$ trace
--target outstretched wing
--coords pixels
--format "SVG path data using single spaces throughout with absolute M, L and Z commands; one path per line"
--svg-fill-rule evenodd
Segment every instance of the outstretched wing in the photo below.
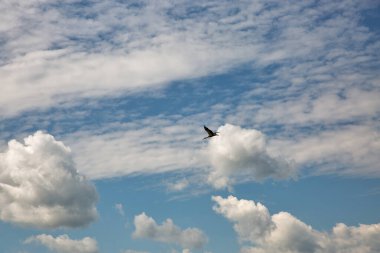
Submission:
M 214 135 L 213 131 L 212 131 L 208 128 L 205 126 L 204 127 L 205 131 L 207 132 L 209 136 L 213 136 Z

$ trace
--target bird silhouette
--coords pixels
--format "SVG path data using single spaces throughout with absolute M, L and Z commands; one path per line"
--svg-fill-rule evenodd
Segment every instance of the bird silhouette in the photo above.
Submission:
M 215 132 L 211 130 L 204 125 L 204 128 L 205 130 L 208 134 L 208 136 L 203 138 L 203 139 L 212 138 L 210 137 L 218 136 L 218 133 L 220 132 Z

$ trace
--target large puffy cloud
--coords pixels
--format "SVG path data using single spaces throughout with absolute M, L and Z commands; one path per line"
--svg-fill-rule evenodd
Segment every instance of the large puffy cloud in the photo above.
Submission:
M 56 237 L 50 235 L 42 234 L 41 235 L 33 236 L 25 240 L 25 243 L 38 243 L 57 253 L 99 253 L 96 240 L 90 237 L 86 237 L 80 240 L 76 240 L 70 239 L 67 235 L 63 235 Z
M 219 136 L 212 138 L 209 143 L 208 150 L 208 154 L 212 168 L 208 180 L 215 188 L 221 188 L 231 186 L 238 178 L 244 178 L 247 180 L 261 180 L 270 177 L 277 179 L 283 179 L 296 176 L 296 172 L 294 167 L 284 159 L 278 156 L 277 157 L 268 152 L 265 135 L 260 131 L 253 129 L 245 129 L 235 125 L 227 124 L 220 127 L 218 130 L 220 132 Z
M 50 135 L 39 131 L 34 134 L 24 139 L 25 144 L 13 140 L 8 143 L 8 150 L 4 153 L 0 153 L 0 216 L 1 220 L 10 222 L 25 226 L 41 228 L 76 227 L 87 225 L 97 217 L 97 213 L 95 205 L 97 201 L 97 194 L 94 186 L 77 172 L 72 157 L 70 149 L 61 142 L 57 141 Z
M 247 247 L 243 247 L 241 251 L 245 253 L 276 253 L 280 252 L 295 253 L 307 253 L 311 252 L 320 253 L 342 253 L 346 252 L 367 253 L 378 252 L 380 249 L 380 224 L 353 226 L 349 227 L 344 224 L 337 224 L 330 233 L 317 231 L 290 214 L 286 212 L 281 212 L 270 216 L 266 207 L 259 203 L 253 201 L 241 199 L 231 196 L 224 198 L 217 196 L 211 197 L 216 203 L 213 208 L 218 213 L 225 217 L 234 224 L 234 228 L 239 237 L 240 241 L 250 243 L 255 246 Z
M 201 248 L 206 244 L 208 240 L 205 234 L 200 230 L 196 228 L 188 228 L 183 230 L 174 224 L 172 220 L 168 219 L 164 221 L 162 225 L 158 225 L 153 218 L 150 217 L 143 213 L 134 217 L 135 230 L 133 234 L 133 238 L 146 238 L 157 241 L 167 243 L 180 245 L 183 249 L 197 249 Z

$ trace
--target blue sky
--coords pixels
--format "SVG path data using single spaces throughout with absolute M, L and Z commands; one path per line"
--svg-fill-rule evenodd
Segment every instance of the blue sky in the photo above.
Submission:
M 214 252 L 267 253 L 288 252 L 371 253 L 380 251 L 380 131 L 380 39 L 380 4 L 376 1 L 300 1 L 293 3 L 282 1 L 91 1 L 17 0 L 0 3 L 0 148 L 0 251 L 7 253 L 137 253 Z M 219 131 L 221 135 L 205 140 L 203 125 Z

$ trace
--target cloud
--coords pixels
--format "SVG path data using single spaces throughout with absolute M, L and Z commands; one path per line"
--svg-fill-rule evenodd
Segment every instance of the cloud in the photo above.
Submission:
M 176 192 L 177 191 L 182 191 L 187 188 L 189 187 L 190 183 L 188 179 L 185 178 L 174 182 L 168 182 L 167 185 L 168 190 Z
M 15 140 L 9 141 L 7 151 L 0 154 L 0 216 L 1 220 L 25 226 L 40 228 L 77 227 L 85 226 L 97 218 L 97 213 L 95 205 L 97 201 L 97 195 L 95 187 L 81 175 L 77 171 L 75 167 L 70 149 L 61 142 L 57 141 L 50 135 L 39 131 L 24 139 L 24 144 Z
M 220 135 L 203 142 L 204 131 L 202 127 L 189 122 L 197 122 L 202 115 L 193 115 L 188 118 L 181 118 L 177 120 L 166 118 L 153 117 L 121 125 L 110 125 L 101 130 L 78 132 L 71 135 L 66 140 L 75 152 L 77 163 L 84 173 L 91 178 L 101 178 L 135 174 L 147 174 L 171 172 L 188 172 L 186 178 L 166 182 L 167 188 L 172 191 L 180 191 L 195 185 L 211 185 L 216 188 L 228 187 L 246 181 L 259 181 L 267 178 L 286 179 L 295 177 L 297 172 L 294 166 L 279 155 L 273 155 L 268 149 L 265 135 L 256 129 L 244 129 L 238 126 L 227 124 L 219 128 Z M 115 127 L 116 131 L 107 132 Z
M 227 198 L 223 198 L 219 196 L 213 196 L 212 199 L 216 203 L 213 208 L 218 213 L 222 215 L 234 224 L 234 229 L 237 233 L 241 242 L 247 242 L 252 244 L 252 247 L 243 246 L 240 252 L 247 253 L 273 253 L 280 252 L 299 253 L 303 252 L 326 253 L 358 252 L 363 253 L 377 252 L 380 248 L 379 237 L 380 239 L 380 224 L 364 225 L 350 227 L 340 223 L 335 226 L 330 233 L 324 232 L 319 232 L 290 214 L 286 212 L 280 212 L 271 216 L 266 207 L 259 203 L 253 201 L 241 199 L 231 196 Z
M 185 122 L 176 122 L 168 118 L 164 119 L 152 117 L 130 123 L 105 126 L 104 128 L 91 131 L 76 132 L 65 139 L 70 145 L 74 152 L 76 162 L 83 173 L 89 177 L 94 179 L 136 174 L 151 174 L 202 168 L 204 164 L 202 152 L 201 129 L 199 126 L 191 125 L 185 125 Z M 199 136 L 199 138 L 193 136 Z
M 41 235 L 33 236 L 25 240 L 25 243 L 38 243 L 57 253 L 98 253 L 97 242 L 92 238 L 86 237 L 81 240 L 76 240 L 70 239 L 67 235 L 63 235 L 56 237 L 50 235 L 42 234 Z
M 27 2 L 0 2 L 2 13 L 0 29 L 0 78 L 2 82 L 0 97 L 0 118 L 13 117 L 17 120 L 21 112 L 32 111 L 39 122 L 43 121 L 36 110 L 98 102 L 98 98 L 121 96 L 125 97 L 134 96 L 139 92 L 164 87 L 177 80 L 201 77 L 227 72 L 244 64 L 244 80 L 234 79 L 240 85 L 229 85 L 232 90 L 242 89 L 234 103 L 218 104 L 227 109 L 224 113 L 216 110 L 211 103 L 203 102 L 203 109 L 209 109 L 220 124 L 227 122 L 256 128 L 271 136 L 287 135 L 289 144 L 294 139 L 301 140 L 306 129 L 330 130 L 347 123 L 357 125 L 367 124 L 378 130 L 379 101 L 379 74 L 377 70 L 380 47 L 377 32 L 367 28 L 365 11 L 379 5 L 372 1 L 348 2 L 344 4 L 332 1 L 324 1 L 317 5 L 306 2 L 291 3 L 286 2 L 244 1 L 232 4 L 228 1 L 182 1 L 180 5 L 165 1 L 148 1 L 138 5 L 115 1 L 100 2 L 92 1 L 84 6 L 47 0 Z M 78 164 L 92 179 L 150 171 L 162 172 L 207 166 L 198 153 L 177 144 L 162 142 L 161 160 L 153 156 L 154 152 L 145 144 L 138 150 L 139 142 L 123 134 L 123 129 L 119 132 L 86 139 L 92 145 L 78 144 Z M 132 155 L 119 161 L 112 160 L 110 171 L 106 173 L 106 156 L 125 157 L 125 153 L 111 145 L 122 145 L 123 141 L 130 143 Z M 370 175 L 374 168 L 357 170 L 364 165 L 356 162 L 354 168 L 346 167 L 349 173 Z M 137 154 L 144 150 L 158 168 L 150 167 L 147 162 L 139 160 Z M 86 152 L 102 152 L 99 159 L 87 159 Z M 328 173 L 335 173 L 336 165 L 323 169 Z M 174 158 L 173 152 L 179 147 L 185 151 Z M 206 89 L 198 81 L 194 88 Z M 105 147 L 105 151 L 97 151 L 98 144 Z M 152 134 L 154 130 L 144 128 L 146 134 Z M 225 185 L 221 176 L 220 184 Z M 108 147 L 107 141 L 113 142 Z M 374 157 L 368 153 L 369 159 Z
M 370 118 L 375 116 L 380 113 L 380 103 L 377 98 L 379 94 L 379 90 L 375 88 L 368 90 L 348 86 L 341 90 L 337 86 L 334 90 L 333 86 L 325 91 L 310 90 L 298 97 L 285 101 L 273 101 L 266 106 L 261 108 L 257 113 L 255 120 L 259 122 L 269 122 L 283 124 L 299 124 L 303 125 L 323 123 L 328 124 L 339 122 L 351 121 Z M 347 80 L 347 83 L 360 82 L 360 78 L 352 76 L 353 80 Z M 323 71 L 329 71 L 327 69 Z
M 79 5 L 73 6 L 69 3 L 57 5 L 52 1 L 30 3 L 26 14 L 23 7 L 16 4 L 2 3 L 0 7 L 3 11 L 11 10 L 5 20 L 9 25 L 0 30 L 5 41 L 0 46 L 7 55 L 0 55 L 4 59 L 0 69 L 0 77 L 3 81 L 2 89 L 9 96 L 1 96 L 0 115 L 4 117 L 13 116 L 25 110 L 43 109 L 88 97 L 98 97 L 106 95 L 120 96 L 120 91 L 127 93 L 161 86 L 176 80 L 198 77 L 227 69 L 236 64 L 247 60 L 247 56 L 253 54 L 252 50 L 234 45 L 218 45 L 206 37 L 207 20 L 189 20 L 174 19 L 169 13 L 176 12 L 176 6 L 170 4 L 147 2 L 137 8 L 117 1 L 102 3 L 92 2 L 83 7 Z M 76 14 L 80 8 L 85 8 L 83 16 Z M 26 33 L 17 27 L 22 27 L 30 32 Z
M 208 154 L 212 168 L 208 180 L 216 188 L 221 188 L 231 186 L 239 177 L 248 180 L 261 180 L 270 177 L 277 179 L 283 179 L 296 176 L 296 171 L 293 166 L 281 157 L 276 157 L 268 152 L 267 147 L 266 138 L 264 134 L 257 130 L 253 129 L 245 129 L 229 124 L 227 124 L 218 128 L 220 135 L 211 139 L 208 146 Z
M 375 35 L 361 24 L 360 10 L 371 8 L 371 4 L 350 2 L 344 6 L 334 2 L 323 2 L 318 5 L 300 2 L 295 4 L 260 1 L 245 1 L 232 4 L 228 1 L 181 1 L 181 5 L 166 1 L 146 1 L 138 5 L 117 1 L 98 2 L 92 1 L 85 5 L 74 4 L 70 1 L 58 4 L 52 0 L 25 2 L 1 2 L 0 9 L 4 14 L 0 19 L 1 50 L 0 61 L 0 77 L 2 81 L 2 90 L 0 98 L 0 116 L 5 117 L 15 116 L 24 111 L 53 107 L 90 97 L 114 96 L 163 86 L 177 80 L 199 77 L 226 71 L 244 63 L 253 63 L 258 70 L 274 63 L 289 66 L 293 72 L 303 73 L 288 79 L 285 73 L 282 80 L 299 80 L 307 78 L 311 81 L 325 79 L 334 76 L 308 71 L 299 71 L 298 67 L 307 65 L 311 61 L 346 66 L 346 59 L 361 63 L 373 60 L 370 55 L 377 52 L 373 42 Z M 305 77 L 305 72 L 312 75 Z
M 142 251 L 130 250 L 126 250 L 122 252 L 125 253 L 149 253 L 146 251 Z
M 205 234 L 200 230 L 196 228 L 188 228 L 183 230 L 175 225 L 171 219 L 168 219 L 161 224 L 163 225 L 158 225 L 153 218 L 149 217 L 144 213 L 135 216 L 134 220 L 135 230 L 133 233 L 133 238 L 138 238 L 140 239 L 145 238 L 165 243 L 176 244 L 180 245 L 183 249 L 200 249 L 206 244 L 208 240 Z
M 334 129 L 317 132 L 312 135 L 300 134 L 296 138 L 276 140 L 272 141 L 272 147 L 276 153 L 281 153 L 288 157 L 293 158 L 299 166 L 311 166 L 316 165 L 319 167 L 313 172 L 316 174 L 330 174 L 332 173 L 351 176 L 354 175 L 363 177 L 374 176 L 379 177 L 378 165 L 380 161 L 378 154 L 380 150 L 380 137 L 379 133 L 374 126 L 358 125 L 360 126 L 345 126 Z
M 214 211 L 221 214 L 229 220 L 234 222 L 234 230 L 238 233 L 240 240 L 245 241 L 253 241 L 268 234 L 275 226 L 272 220 L 268 210 L 265 206 L 260 203 L 256 203 L 252 201 L 244 200 L 239 200 L 233 196 L 229 196 L 226 200 L 219 196 L 213 196 L 212 200 L 218 204 L 213 206 Z
M 117 203 L 116 205 L 115 203 L 115 208 L 117 211 L 121 216 L 125 216 L 124 208 L 122 204 L 121 203 Z

